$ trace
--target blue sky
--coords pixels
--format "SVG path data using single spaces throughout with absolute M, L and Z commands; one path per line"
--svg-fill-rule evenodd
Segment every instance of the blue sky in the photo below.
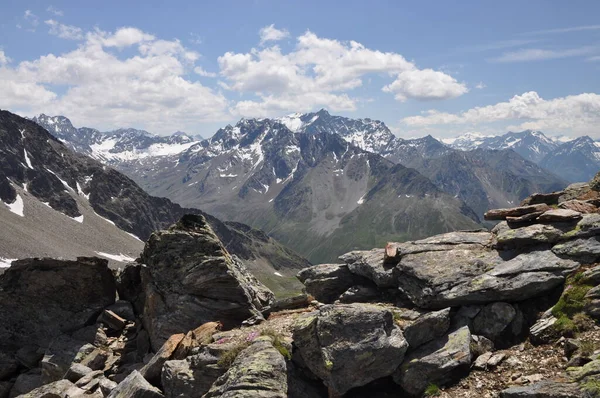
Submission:
M 227 1 L 209 2 L 187 1 L 156 2 L 114 1 L 93 2 L 8 0 L 0 3 L 0 107 L 25 115 L 41 113 L 70 116 L 75 125 L 101 128 L 136 127 L 163 134 L 179 130 L 210 136 L 218 127 L 245 117 L 271 117 L 326 108 L 332 113 L 353 117 L 369 117 L 385 121 L 398 136 L 410 137 L 431 134 L 442 138 L 469 132 L 497 134 L 510 130 L 539 129 L 553 135 L 589 135 L 600 139 L 600 6 L 598 1 L 459 1 Z

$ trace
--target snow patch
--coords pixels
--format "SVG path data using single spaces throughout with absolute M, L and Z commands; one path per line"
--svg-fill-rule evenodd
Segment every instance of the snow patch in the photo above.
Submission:
M 118 255 L 101 252 L 96 251 L 95 253 L 103 257 L 113 260 L 121 262 L 131 262 L 135 261 L 135 258 L 122 254 L 122 253 Z
M 83 223 L 84 217 L 85 216 L 81 215 L 77 217 L 70 217 L 74 220 L 80 223 Z
M 364 203 L 364 198 L 366 195 L 366 194 L 362 196 L 357 202 L 357 204 L 361 205 L 362 204 Z
M 18 260 L 16 259 L 8 259 L 0 257 L 0 268 L 6 268 L 10 267 L 12 262 Z
M 68 190 L 73 191 L 74 191 L 65 180 L 61 179 L 57 174 L 49 169 L 46 168 L 46 170 L 52 174 L 59 179 L 59 180 Z
M 143 242 L 140 238 L 135 235 L 131 233 L 127 232 L 124 231 L 124 232 L 132 237 L 137 240 L 141 242 Z
M 15 214 L 16 214 L 21 217 L 24 217 L 24 203 L 22 198 L 18 193 L 17 196 L 14 202 L 9 204 L 8 203 L 4 203 L 9 209 L 9 210 Z
M 274 272 L 274 275 L 282 277 L 284 276 L 278 272 Z
M 24 148 L 24 155 L 26 163 L 28 168 L 33 169 L 33 167 L 30 159 L 26 150 Z

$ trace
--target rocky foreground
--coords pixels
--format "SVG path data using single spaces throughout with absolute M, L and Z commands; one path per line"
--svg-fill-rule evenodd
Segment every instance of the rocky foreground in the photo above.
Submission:
M 303 269 L 298 276 L 305 286 L 305 295 L 275 302 L 274 295 L 248 272 L 243 262 L 228 252 L 202 216 L 186 216 L 169 229 L 152 234 L 139 259 L 115 275 L 100 258 L 80 258 L 76 261 L 29 259 L 16 261 L 0 278 L 0 397 L 402 397 L 439 395 L 449 397 L 542 397 L 555 398 L 600 396 L 600 328 L 595 324 L 600 315 L 600 185 L 593 181 L 555 193 L 532 195 L 519 208 L 490 210 L 485 218 L 500 221 L 493 230 L 454 232 L 412 242 L 388 244 L 385 248 L 346 253 L 338 264 L 324 264 Z

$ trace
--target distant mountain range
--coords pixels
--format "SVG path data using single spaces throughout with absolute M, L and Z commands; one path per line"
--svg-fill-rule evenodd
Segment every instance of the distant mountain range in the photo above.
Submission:
M 523 157 L 551 171 L 562 178 L 570 182 L 578 182 L 590 180 L 600 168 L 600 144 L 586 135 L 572 140 L 562 138 L 556 139 L 550 138 L 539 131 L 526 130 L 522 132 L 511 132 L 498 136 L 485 136 L 471 133 L 454 138 L 442 140 L 449 146 L 463 151 L 475 149 L 511 149 Z
M 409 240 L 451 230 L 480 227 L 483 213 L 491 207 L 511 207 L 529 194 L 564 188 L 567 182 L 509 149 L 484 149 L 464 153 L 429 136 L 411 140 L 396 138 L 383 122 L 370 119 L 353 119 L 332 115 L 322 110 L 314 113 L 296 114 L 274 119 L 243 119 L 234 126 L 229 125 L 219 130 L 209 139 L 198 141 L 190 138 L 178 143 L 173 143 L 173 135 L 156 142 L 159 137 L 131 129 L 102 133 L 86 128 L 75 129 L 65 117 L 38 116 L 35 121 L 50 131 L 60 125 L 61 138 L 66 144 L 124 172 L 152 194 L 167 197 L 184 206 L 200 208 L 222 219 L 242 222 L 261 229 L 314 262 L 332 261 L 346 251 L 383 245 L 388 240 Z M 150 150 L 161 144 L 162 151 Z
M 124 174 L 85 155 L 71 151 L 62 141 L 67 137 L 80 137 L 75 133 L 68 134 L 66 128 L 71 125 L 67 118 L 49 118 L 60 130 L 63 137 L 60 141 L 38 124 L 5 111 L 0 111 L 0 219 L 4 227 L 0 231 L 0 267 L 7 265 L 9 260 L 35 256 L 70 257 L 95 255 L 111 259 L 116 265 L 131 261 L 137 257 L 143 246 L 142 240 L 147 240 L 153 231 L 167 228 L 185 214 L 191 213 L 204 215 L 229 252 L 240 257 L 251 271 L 274 291 L 283 295 L 298 290 L 300 286 L 294 275 L 300 269 L 308 265 L 308 261 L 265 234 L 244 224 L 224 222 L 195 208 L 183 208 L 167 199 L 151 196 Z M 138 143 L 128 146 L 127 139 L 139 134 L 128 129 L 113 133 L 126 151 L 133 152 Z M 80 148 L 85 146 L 80 139 L 76 145 Z

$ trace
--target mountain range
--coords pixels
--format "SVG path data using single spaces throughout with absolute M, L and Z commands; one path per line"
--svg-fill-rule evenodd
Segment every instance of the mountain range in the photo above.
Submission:
M 153 195 L 164 196 L 184 206 L 199 208 L 225 220 L 245 223 L 262 230 L 314 262 L 332 261 L 346 251 L 382 245 L 388 240 L 408 240 L 452 230 L 479 228 L 483 213 L 491 207 L 509 207 L 532 193 L 561 189 L 568 183 L 509 149 L 484 149 L 472 152 L 459 151 L 429 136 L 418 139 L 407 140 L 396 137 L 383 122 L 370 119 L 353 119 L 332 115 L 322 110 L 314 113 L 296 114 L 274 119 L 243 119 L 234 126 L 230 125 L 218 130 L 211 138 L 200 141 L 186 140 L 185 144 L 168 142 L 172 137 L 165 137 L 161 154 L 146 150 L 148 133 L 139 134 L 132 140 L 130 129 L 100 134 L 100 142 L 88 128 L 75 129 L 65 117 L 36 116 L 35 121 L 50 131 L 57 126 L 71 134 L 62 136 L 68 145 L 122 171 Z

